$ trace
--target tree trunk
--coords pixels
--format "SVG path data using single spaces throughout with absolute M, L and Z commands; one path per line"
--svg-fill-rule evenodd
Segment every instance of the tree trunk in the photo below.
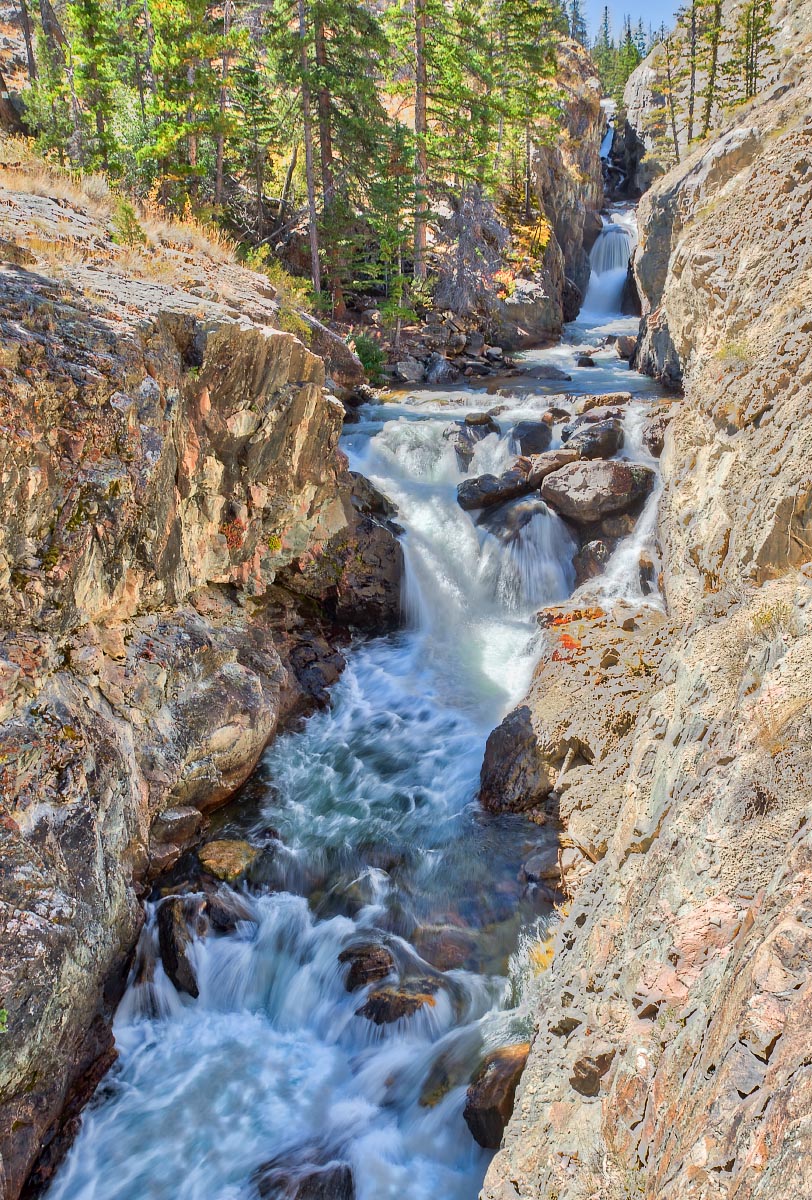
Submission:
M 531 209 L 531 145 L 530 126 L 528 122 L 525 127 L 524 175 L 524 213 L 526 223 L 530 223 L 532 214 Z
M 284 213 L 289 201 L 295 169 L 297 164 L 299 145 L 298 143 L 294 143 L 285 178 L 281 199 L 281 204 L 280 217 L 284 218 Z
M 20 0 L 21 21 L 23 32 L 26 50 L 29 81 L 33 82 L 37 77 L 37 71 L 33 45 L 33 37 L 29 11 L 27 4 L 27 0 Z
M 426 0 L 413 0 L 415 56 L 415 125 L 416 147 L 415 174 L 414 258 L 414 279 L 422 280 L 427 277 L 426 248 L 427 236 L 427 189 L 428 177 L 427 146 L 426 142 L 428 126 L 427 117 Z
M 224 9 L 224 34 L 225 44 L 222 57 L 222 73 L 219 106 L 221 127 L 218 132 L 216 144 L 216 162 L 214 199 L 215 205 L 221 205 L 223 201 L 223 179 L 225 134 L 223 128 L 228 96 L 228 73 L 230 54 L 228 48 L 228 41 L 231 25 L 231 0 L 225 0 Z
M 306 37 L 307 29 L 305 0 L 298 0 L 298 11 L 300 46 L 300 60 L 302 77 L 301 88 L 303 119 L 303 134 L 305 151 L 309 220 L 309 234 L 311 257 L 311 277 L 314 290 L 317 295 L 321 292 L 321 275 L 320 271 L 313 149 L 311 103 L 311 97 L 309 79 L 309 66 Z

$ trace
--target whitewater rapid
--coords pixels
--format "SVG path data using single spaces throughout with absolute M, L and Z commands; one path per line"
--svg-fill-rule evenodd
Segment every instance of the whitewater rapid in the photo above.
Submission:
M 177 994 L 158 956 L 153 897 L 135 971 L 114 1023 L 119 1057 L 83 1118 L 80 1134 L 47 1195 L 58 1200 L 251 1200 L 265 1164 L 274 1162 L 293 1173 L 336 1160 L 351 1166 L 358 1200 L 475 1200 L 490 1157 L 473 1140 L 462 1117 L 467 1081 L 487 1050 L 529 1037 L 533 1026 L 526 995 L 537 945 L 555 914 L 518 880 L 520 863 L 556 835 L 515 816 L 486 817 L 475 798 L 487 734 L 526 691 L 540 647 L 535 615 L 540 607 L 565 600 L 574 589 L 574 534 L 539 500 L 510 538 L 458 507 L 455 488 L 465 477 L 507 469 L 515 459 L 515 422 L 546 410 L 553 394 L 631 390 L 638 398 L 627 411 L 625 456 L 650 462 L 638 436 L 653 385 L 628 369 L 602 337 L 636 330 L 617 310 L 634 229 L 625 212 L 609 222 L 593 253 L 593 280 L 581 315 L 558 347 L 525 355 L 526 363 L 554 364 L 573 376 L 570 383 L 507 385 L 503 396 L 472 387 L 420 392 L 365 409 L 342 441 L 353 468 L 369 476 L 398 506 L 407 563 L 402 632 L 355 645 L 327 710 L 273 743 L 240 803 L 217 815 L 218 836 L 245 836 L 263 850 L 249 886 L 241 892 L 242 918 L 233 932 L 200 938 L 191 949 L 201 995 Z M 348 993 L 338 956 L 344 949 L 369 941 L 386 943 L 401 975 L 438 984 L 431 1003 L 392 1025 L 376 1025 L 357 1013 L 365 993 Z M 640 597 L 638 555 L 653 538 L 656 497 L 595 585 L 607 598 Z M 477 443 L 469 470 L 462 472 L 447 429 L 464 414 L 497 406 L 499 430 Z M 460 939 L 465 949 L 460 964 L 443 971 L 420 954 L 437 931 Z M 575 365 L 588 348 L 597 366 Z

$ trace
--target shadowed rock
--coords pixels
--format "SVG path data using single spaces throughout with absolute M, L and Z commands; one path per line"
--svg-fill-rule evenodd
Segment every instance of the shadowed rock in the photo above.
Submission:
M 513 1111 L 516 1090 L 529 1055 L 530 1043 L 523 1043 L 497 1050 L 486 1058 L 467 1091 L 464 1117 L 475 1140 L 486 1149 L 499 1149 L 503 1133 Z

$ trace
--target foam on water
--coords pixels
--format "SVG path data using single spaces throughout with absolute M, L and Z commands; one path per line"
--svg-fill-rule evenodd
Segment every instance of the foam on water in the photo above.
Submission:
M 475 800 L 486 735 L 526 690 L 538 650 L 535 615 L 539 607 L 565 599 L 573 589 L 573 534 L 538 496 L 505 506 L 497 517 L 462 512 L 455 487 L 467 474 L 499 473 L 513 463 L 512 425 L 546 408 L 559 383 L 519 390 L 497 417 L 502 431 L 479 441 L 467 472 L 461 470 L 447 426 L 473 408 L 489 408 L 494 399 L 472 388 L 446 397 L 425 391 L 396 404 L 367 407 L 343 441 L 353 467 L 370 476 L 398 505 L 407 565 L 402 633 L 356 645 L 326 710 L 270 747 L 242 805 L 225 814 L 226 832 L 248 837 L 263 850 L 241 901 L 247 917 L 228 935 L 212 933 L 192 946 L 201 994 L 194 1000 L 175 991 L 159 960 L 154 907 L 114 1027 L 120 1057 L 82 1121 L 80 1134 L 48 1193 L 52 1200 L 245 1200 L 256 1196 L 255 1173 L 272 1159 L 300 1172 L 310 1164 L 339 1160 L 352 1166 L 358 1200 L 474 1200 L 490 1156 L 473 1142 L 462 1117 L 467 1081 L 485 1051 L 527 1037 L 536 947 L 552 916 L 522 893 L 517 866 L 548 834 L 514 817 L 486 818 Z M 347 993 L 337 955 L 362 941 L 385 941 L 401 975 L 437 982 L 432 1001 L 410 1017 L 381 1027 L 356 1014 L 367 992 Z M 606 332 L 631 331 L 635 326 L 609 307 L 572 325 L 561 345 L 526 358 L 559 365 L 572 375 L 571 391 L 651 390 L 608 346 L 594 345 Z M 638 555 L 653 539 L 656 496 L 595 585 L 608 598 L 639 593 Z M 465 966 L 440 973 L 417 953 L 421 929 L 463 930 L 475 946 Z M 644 404 L 626 416 L 626 456 L 648 462 L 640 437 Z M 615 249 L 632 244 L 624 218 L 595 258 L 619 273 Z M 588 370 L 574 364 L 586 348 L 599 365 Z

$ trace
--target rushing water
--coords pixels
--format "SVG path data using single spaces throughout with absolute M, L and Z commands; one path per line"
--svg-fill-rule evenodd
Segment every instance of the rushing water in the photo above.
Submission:
M 462 473 L 446 429 L 467 412 L 498 404 L 500 430 L 478 443 L 467 475 L 501 471 L 516 457 L 511 435 L 515 422 L 546 409 L 553 392 L 651 391 L 651 383 L 630 372 L 601 337 L 635 329 L 617 314 L 620 239 L 628 250 L 634 227 L 621 212 L 595 246 L 593 280 L 582 316 L 558 347 L 525 356 L 567 369 L 572 384 L 511 384 L 497 397 L 472 389 L 441 394 L 426 392 L 365 410 L 343 441 L 353 466 L 370 476 L 398 504 L 407 561 L 404 632 L 356 645 L 329 708 L 272 745 L 242 801 L 219 816 L 223 836 L 249 836 L 263 851 L 240 898 L 243 918 L 231 934 L 210 933 L 192 947 L 201 995 L 196 999 L 176 993 L 158 958 L 153 905 L 140 948 L 138 966 L 115 1021 L 119 1059 L 84 1118 L 77 1140 L 49 1193 L 49 1200 L 251 1200 L 261 1166 L 274 1161 L 292 1177 L 313 1165 L 339 1161 L 351 1165 L 358 1200 L 474 1200 L 490 1157 L 471 1138 L 462 1116 L 467 1080 L 487 1049 L 526 1038 L 530 1027 L 524 988 L 532 973 L 532 947 L 550 918 L 551 908 L 518 881 L 520 862 L 555 834 L 519 818 L 484 816 L 474 800 L 486 735 L 525 691 L 539 649 L 534 616 L 540 606 L 563 599 L 572 591 L 574 538 L 563 522 L 538 499 L 511 506 L 508 529 L 460 510 L 455 499 Z M 396 960 L 398 978 L 427 980 L 432 999 L 410 1017 L 379 1026 L 357 1013 L 366 993 L 347 993 L 338 954 L 349 946 L 384 941 Z M 637 556 L 653 529 L 655 498 L 593 589 L 608 597 L 639 594 Z M 628 410 L 625 455 L 646 461 L 639 437 L 645 401 Z M 457 955 L 450 969 L 439 970 L 438 945 Z M 597 366 L 574 365 L 588 348 Z

